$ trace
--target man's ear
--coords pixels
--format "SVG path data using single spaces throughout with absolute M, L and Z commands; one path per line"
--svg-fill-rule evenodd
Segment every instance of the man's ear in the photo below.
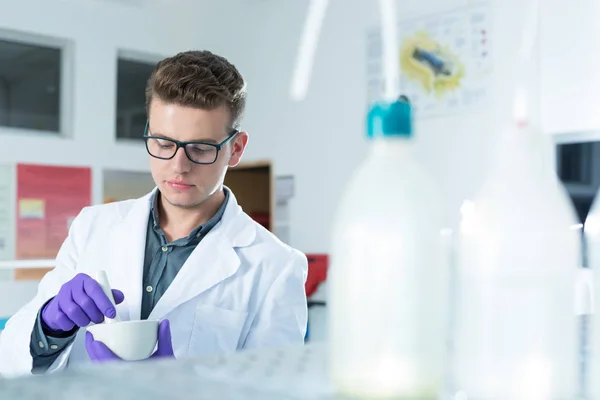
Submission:
M 248 142 L 249 136 L 247 132 L 242 131 L 238 133 L 232 141 L 231 146 L 231 156 L 228 165 L 231 167 L 235 167 L 240 161 L 242 157 Z

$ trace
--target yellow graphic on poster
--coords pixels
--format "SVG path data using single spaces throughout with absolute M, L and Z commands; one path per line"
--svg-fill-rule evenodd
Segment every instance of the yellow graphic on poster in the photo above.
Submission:
M 492 106 L 492 81 L 494 48 L 493 39 L 493 23 L 491 0 L 477 0 L 456 8 L 441 7 L 428 14 L 400 17 L 397 26 L 398 54 L 396 59 L 399 72 L 397 87 L 398 93 L 406 96 L 411 102 L 417 119 L 422 119 L 465 114 L 482 111 Z M 366 67 L 367 83 L 366 91 L 368 105 L 385 98 L 384 66 L 383 51 L 384 46 L 381 34 L 381 27 L 375 26 L 367 31 L 367 63 Z
M 45 215 L 45 203 L 43 199 L 19 199 L 19 217 L 25 219 L 44 219 Z
M 433 39 L 430 36 L 426 31 L 419 31 L 414 34 L 405 38 L 401 44 L 400 53 L 400 68 L 403 75 L 408 79 L 419 83 L 425 92 L 430 93 L 434 93 L 437 98 L 441 98 L 445 94 L 458 89 L 465 74 L 465 67 L 456 54 L 454 54 L 449 47 L 441 45 Z

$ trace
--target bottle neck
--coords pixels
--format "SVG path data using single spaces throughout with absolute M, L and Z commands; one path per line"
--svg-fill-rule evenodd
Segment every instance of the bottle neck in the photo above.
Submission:
M 384 137 L 378 137 L 370 140 L 370 151 L 371 155 L 376 157 L 385 156 L 407 156 L 412 153 L 415 145 L 413 137 L 405 136 L 388 136 Z
M 553 147 L 553 143 L 550 137 L 540 132 L 532 126 L 525 123 L 520 124 L 516 124 L 505 131 L 501 134 L 499 146 L 496 151 L 497 163 L 503 166 L 500 168 L 507 168 L 507 163 L 511 164 L 508 168 L 514 167 L 515 169 L 527 170 L 535 176 L 542 177 L 551 177 L 555 174 L 552 155 Z

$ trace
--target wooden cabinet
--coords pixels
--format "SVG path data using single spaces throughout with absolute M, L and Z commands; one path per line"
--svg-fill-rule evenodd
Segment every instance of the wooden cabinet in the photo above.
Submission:
M 255 162 L 241 163 L 237 166 L 229 169 L 225 179 L 225 185 L 231 189 L 241 207 L 249 216 L 272 232 L 274 231 L 274 182 L 272 165 L 270 161 L 259 161 Z

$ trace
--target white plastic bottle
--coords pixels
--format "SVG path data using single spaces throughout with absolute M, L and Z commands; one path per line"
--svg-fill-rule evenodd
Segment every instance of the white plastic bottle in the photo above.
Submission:
M 553 400 L 574 399 L 576 394 L 578 327 L 574 303 L 575 281 L 580 261 L 580 228 L 570 199 L 556 175 L 550 157 L 549 138 L 527 123 L 526 112 L 517 109 L 528 104 L 520 92 L 514 101 L 517 106 L 514 122 L 503 131 L 490 174 L 478 195 L 463 205 L 458 252 L 458 299 L 456 345 L 458 386 L 470 399 Z
M 589 353 L 583 349 L 582 356 L 582 386 L 589 391 L 589 398 L 593 400 L 600 399 L 600 379 L 598 379 L 600 372 L 600 295 L 598 291 L 600 285 L 600 190 L 594 200 L 584 224 L 584 231 L 586 243 L 587 268 L 587 281 L 582 278 L 582 293 L 581 297 L 586 301 L 586 294 L 591 306 L 586 310 L 591 314 L 584 321 L 591 321 L 591 328 L 587 337 L 589 341 Z
M 415 157 L 410 105 L 403 100 L 390 103 L 381 103 L 374 106 L 368 115 L 368 135 L 370 147 L 367 157 L 354 173 L 343 194 L 334 227 L 332 263 L 328 276 L 329 288 L 330 375 L 338 393 L 369 399 L 388 398 L 434 399 L 440 392 L 443 382 L 447 271 L 441 251 L 440 231 L 443 226 L 443 202 L 429 176 L 419 165 Z

